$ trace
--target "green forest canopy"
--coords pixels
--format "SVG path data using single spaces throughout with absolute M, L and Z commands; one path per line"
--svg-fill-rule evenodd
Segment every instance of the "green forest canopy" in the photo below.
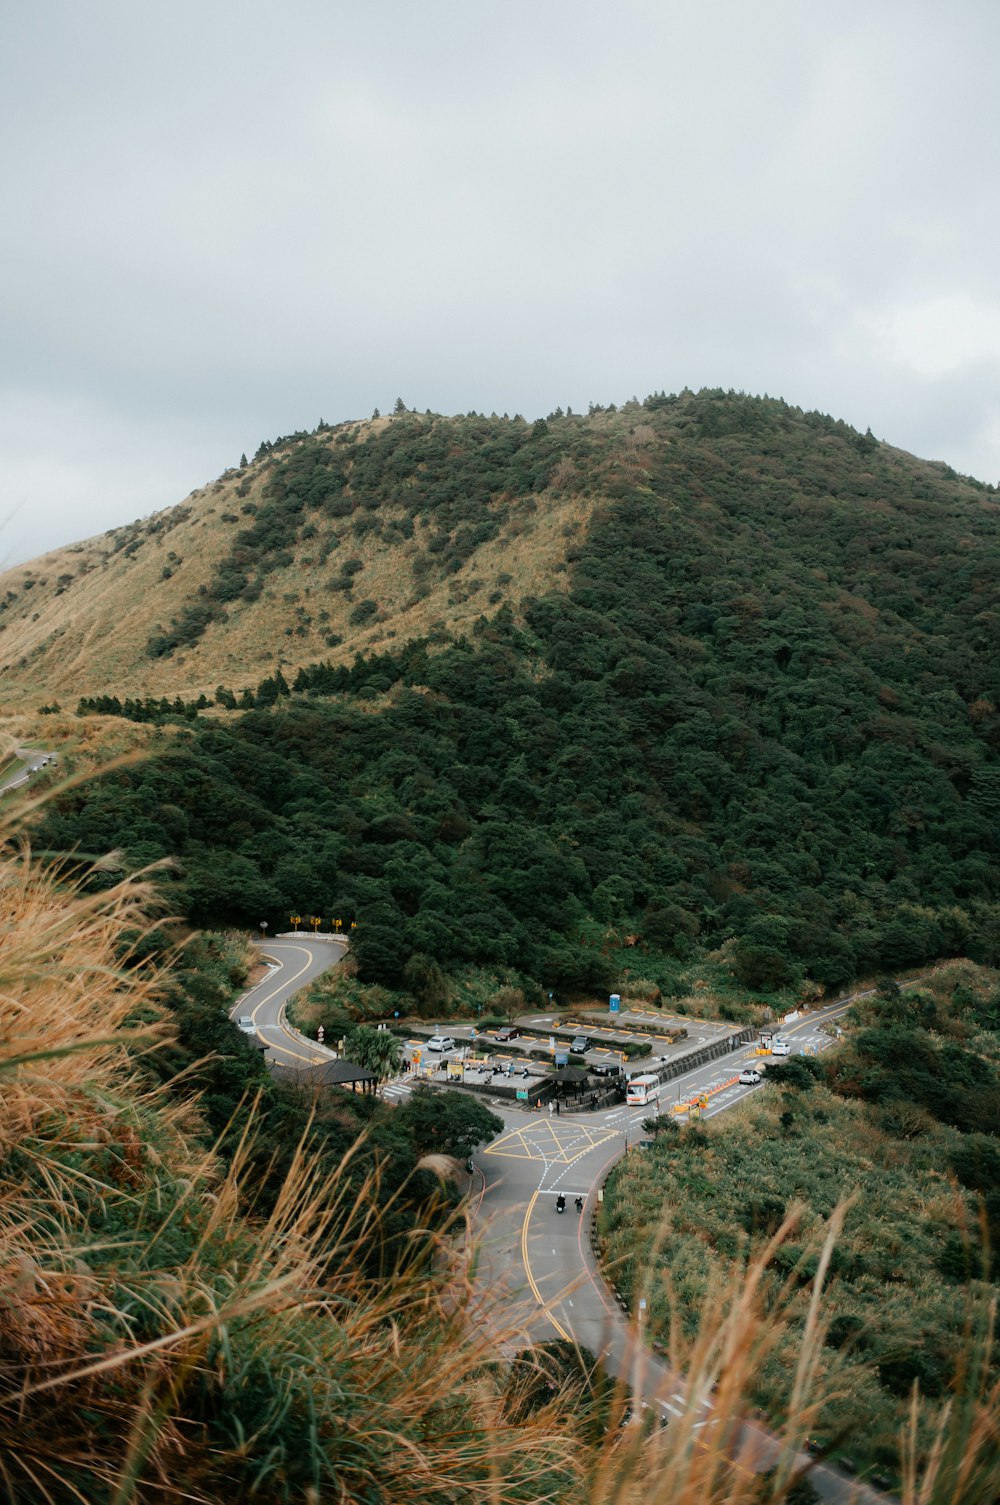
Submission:
M 376 526 L 391 497 L 410 496 L 415 515 L 440 524 L 434 569 L 475 547 L 477 525 L 492 531 L 502 496 L 543 490 L 555 468 L 601 500 L 586 531 L 568 541 L 561 589 L 482 616 L 472 638 L 403 645 L 343 668 L 315 665 L 289 684 L 272 677 L 261 709 L 194 721 L 171 750 L 59 799 L 42 836 L 47 846 L 93 854 L 124 845 L 134 863 L 172 854 L 181 863 L 173 899 L 195 922 L 286 923 L 289 912 L 356 917 L 356 953 L 365 978 L 397 984 L 411 955 L 516 968 L 548 987 L 582 990 L 612 984 L 607 942 L 637 935 L 654 976 L 657 962 L 735 941 L 728 954 L 740 985 L 766 991 L 809 977 L 831 989 L 860 972 L 901 968 L 946 953 L 1000 961 L 1000 714 L 998 505 L 989 489 L 891 449 L 832 420 L 771 400 L 705 392 L 531 426 L 499 420 L 406 416 L 334 465 L 307 458 L 323 434 L 271 463 L 273 503 L 249 566 L 268 567 L 311 517 L 335 505 Z

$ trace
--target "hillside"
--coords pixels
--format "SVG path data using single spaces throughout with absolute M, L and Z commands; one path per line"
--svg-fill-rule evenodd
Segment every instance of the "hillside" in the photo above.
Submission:
M 82 694 L 212 695 L 217 684 L 252 685 L 278 663 L 287 671 L 322 658 L 349 663 L 355 652 L 437 633 L 459 634 L 505 601 L 519 614 L 523 601 L 566 588 L 593 514 L 628 498 L 647 502 L 651 558 L 674 569 L 670 651 L 685 660 L 724 640 L 758 642 L 764 629 L 789 648 L 816 615 L 826 615 L 839 657 L 878 642 L 908 653 L 932 633 L 962 631 L 968 651 L 997 639 L 991 592 L 996 562 L 998 501 L 989 489 L 856 433 L 842 424 L 774 402 L 718 392 L 654 398 L 585 416 L 558 414 L 532 425 L 518 419 L 401 414 L 262 444 L 256 457 L 163 513 L 59 550 L 0 576 L 0 671 L 6 706 Z M 952 604 L 955 621 L 937 619 Z
M 298 673 L 233 679 L 221 701 L 258 709 L 195 715 L 168 755 L 58 802 L 42 837 L 51 847 L 97 853 L 123 844 L 138 863 L 175 855 L 182 865 L 171 902 L 197 922 L 286 923 L 290 912 L 357 918 L 356 951 L 365 979 L 398 988 L 425 965 L 513 967 L 541 989 L 605 991 L 628 971 L 678 998 L 718 986 L 766 1001 L 834 988 L 851 978 L 962 953 L 987 964 L 1000 960 L 1000 714 L 998 505 L 993 494 L 826 419 L 771 402 L 707 393 L 533 425 L 403 416 L 361 440 L 311 436 L 262 461 L 272 500 L 255 515 L 256 538 L 217 564 L 201 608 L 134 648 L 152 677 L 181 673 L 269 598 L 293 565 L 274 553 L 279 542 L 315 549 L 324 529 L 353 530 L 332 558 L 370 542 L 386 560 L 408 558 L 410 606 L 383 624 L 364 569 L 326 575 L 339 610 L 398 636 L 364 657 L 359 632 Z M 531 595 L 524 574 L 498 585 L 461 638 L 442 620 L 408 643 L 401 623 L 460 582 L 518 526 L 536 527 L 562 556 L 536 555 L 543 593 Z M 410 520 L 422 539 L 437 529 L 412 556 L 390 538 Z
M 729 1358 L 716 1431 L 695 1448 L 699 1390 L 665 1435 L 628 1425 L 629 1391 L 611 1384 L 588 1355 L 558 1343 L 523 1349 L 524 1313 L 518 1303 L 473 1294 L 474 1250 L 455 1198 L 456 1152 L 427 1154 L 424 1138 L 442 1131 L 414 1106 L 393 1109 L 335 1088 L 315 1097 L 276 1083 L 223 1012 L 246 975 L 247 941 L 235 936 L 204 936 L 169 969 L 139 957 L 135 943 L 150 923 L 149 890 L 130 880 L 94 893 L 69 886 L 25 854 L 16 822 L 0 825 L 0 921 L 3 931 L 0 1037 L 0 1499 L 7 1505 L 224 1505 L 246 1498 L 272 1505 L 329 1500 L 484 1505 L 604 1505 L 778 1505 L 791 1499 L 785 1469 L 763 1478 L 729 1463 L 729 1440 L 747 1404 L 750 1360 L 781 1328 L 753 1297 L 761 1270 L 738 1273 L 706 1308 L 699 1352 L 710 1376 Z M 790 1461 L 824 1396 L 808 1385 L 779 1433 Z M 993 1459 L 973 1434 L 968 1457 L 997 1477 Z M 965 1488 L 947 1498 L 968 1505 L 983 1497 Z M 980 1418 L 973 1405 L 959 1447 Z
M 548 590 L 565 557 L 566 541 L 584 527 L 595 500 L 576 495 L 569 466 L 558 467 L 560 445 L 521 421 L 421 418 L 411 414 L 304 434 L 263 446 L 255 461 L 189 496 L 182 504 L 96 538 L 58 550 L 0 576 L 0 671 L 5 702 L 104 693 L 213 693 L 217 683 L 254 683 L 275 663 L 294 667 L 322 656 L 344 658 L 389 639 L 418 637 L 444 625 L 459 631 L 499 601 Z

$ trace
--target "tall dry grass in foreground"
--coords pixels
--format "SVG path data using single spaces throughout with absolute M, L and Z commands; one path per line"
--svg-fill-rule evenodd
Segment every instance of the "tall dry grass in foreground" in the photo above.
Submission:
M 157 973 L 121 958 L 122 938 L 141 929 L 148 887 L 128 880 L 94 895 L 59 881 L 9 846 L 0 862 L 0 1489 L 7 1500 L 270 1499 L 456 1498 L 501 1500 L 542 1462 L 566 1483 L 571 1472 L 563 1439 L 522 1428 L 501 1439 L 491 1426 L 482 1350 L 465 1340 L 468 1287 L 457 1251 L 462 1241 L 441 1237 L 434 1269 L 428 1269 L 425 1238 L 391 1276 L 375 1281 L 359 1272 L 353 1250 L 381 1236 L 375 1173 L 358 1192 L 342 1165 L 322 1168 L 301 1144 L 276 1205 L 265 1220 L 245 1216 L 247 1139 L 225 1169 L 196 1140 L 196 1110 L 189 1101 L 147 1087 L 135 1059 L 158 1040 Z
M 512 1371 L 504 1358 L 527 1314 L 496 1309 L 484 1325 L 472 1291 L 462 1215 L 438 1235 L 430 1262 L 424 1235 L 388 1277 L 367 1278 L 354 1256 L 359 1244 L 379 1240 L 384 1207 L 373 1171 L 359 1191 L 349 1162 L 324 1166 L 301 1144 L 279 1199 L 266 1219 L 246 1214 L 248 1137 L 226 1166 L 199 1140 L 197 1107 L 179 1091 L 152 1090 L 139 1064 L 166 1031 L 155 967 L 129 965 L 124 938 L 141 932 L 151 892 L 132 879 L 95 893 L 62 882 L 13 844 L 9 834 L 0 855 L 0 1498 L 13 1502 L 270 1501 L 595 1502 L 743 1505 L 786 1499 L 800 1444 L 823 1400 L 813 1392 L 821 1307 L 803 1345 L 793 1411 L 767 1479 L 732 1458 L 746 1447 L 742 1424 L 752 1369 L 772 1347 L 782 1317 L 760 1301 L 760 1260 L 714 1294 L 695 1343 L 679 1346 L 673 1360 L 688 1371 L 688 1399 L 664 1432 L 629 1418 L 630 1390 L 589 1386 L 564 1368 L 553 1376 L 544 1350 Z M 906 1486 L 910 1505 L 989 1499 L 997 1487 L 995 1408 L 976 1397 L 945 1421 L 937 1482 L 912 1478 Z M 950 1495 L 960 1467 L 974 1483 Z M 702 1402 L 715 1385 L 710 1425 Z

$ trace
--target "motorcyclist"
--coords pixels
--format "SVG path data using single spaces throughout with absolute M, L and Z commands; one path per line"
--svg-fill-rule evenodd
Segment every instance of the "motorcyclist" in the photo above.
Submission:
M 556 1200 L 556 1211 L 559 1213 L 563 1213 L 565 1208 L 565 1197 L 562 1193 L 558 1193 Z

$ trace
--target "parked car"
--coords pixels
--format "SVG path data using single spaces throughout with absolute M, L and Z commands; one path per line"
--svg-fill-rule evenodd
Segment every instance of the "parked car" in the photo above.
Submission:
M 443 1034 L 439 1034 L 429 1038 L 426 1042 L 426 1050 L 434 1052 L 444 1052 L 456 1049 L 456 1043 L 453 1038 Z
M 517 1038 L 519 1034 L 518 1028 L 512 1024 L 501 1028 L 496 1031 L 496 1038 L 498 1042 L 504 1042 L 513 1040 Z
M 739 1083 L 745 1085 L 755 1085 L 761 1082 L 761 1073 L 755 1069 L 751 1068 L 744 1068 L 739 1075 Z
M 255 1035 L 257 1031 L 253 1018 L 250 1016 L 240 1016 L 237 1022 L 239 1030 L 246 1034 Z
M 772 1042 L 771 1047 L 771 1052 L 772 1056 L 787 1056 L 791 1054 L 791 1049 L 788 1042 L 780 1038 L 776 1037 Z
M 579 1035 L 574 1038 L 570 1047 L 571 1052 L 579 1054 L 585 1053 L 589 1047 L 589 1040 L 587 1036 Z

